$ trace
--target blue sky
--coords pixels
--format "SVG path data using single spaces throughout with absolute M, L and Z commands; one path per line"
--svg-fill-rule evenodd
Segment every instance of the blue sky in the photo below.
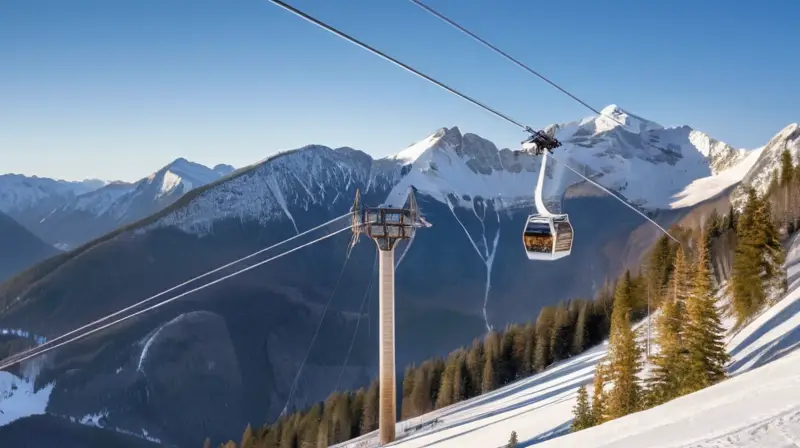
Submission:
M 376 156 L 392 154 L 443 126 L 455 125 L 505 146 L 517 145 L 524 136 L 518 129 L 264 0 L 70 0 L 6 0 L 0 3 L 0 171 L 70 179 L 95 178 L 135 181 L 180 156 L 208 165 L 227 163 L 240 167 L 279 151 L 311 143 L 358 148 Z M 795 55 L 800 37 L 800 1 L 784 0 L 764 2 L 696 1 L 643 2 L 639 0 L 547 2 L 536 0 L 426 0 L 431 5 L 537 69 L 599 109 L 612 103 L 667 126 L 688 124 L 737 147 L 758 147 L 790 122 L 800 121 L 800 60 Z M 291 4 L 448 83 L 535 128 L 592 115 L 587 109 L 405 0 L 289 0 Z

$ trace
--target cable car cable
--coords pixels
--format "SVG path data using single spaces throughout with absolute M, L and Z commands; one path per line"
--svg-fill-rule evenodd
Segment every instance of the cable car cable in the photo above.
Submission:
M 250 266 L 246 267 L 213 281 L 190 290 L 124 317 L 118 319 L 99 327 L 79 335 L 53 346 L 48 347 L 44 350 L 10 361 L 1 362 L 0 367 L 0 371 L 29 359 L 33 358 L 65 345 L 67 345 L 82 339 L 90 335 L 116 325 L 139 315 L 160 307 L 192 293 L 201 290 L 230 278 L 258 267 L 296 251 L 334 236 L 347 230 L 351 230 L 351 225 L 336 231 L 267 259 Z
M 613 193 L 605 187 L 591 179 L 581 174 L 566 163 L 558 159 L 551 154 L 550 157 L 560 164 L 598 188 L 604 191 L 613 197 L 619 199 L 618 196 Z M 662 231 L 667 236 L 680 245 L 682 245 L 682 243 L 664 228 L 656 222 L 648 217 L 641 211 L 627 201 L 621 200 L 619 201 L 637 213 L 643 216 Z
M 329 296 L 319 320 L 318 324 L 307 349 L 303 359 L 292 383 L 285 405 L 279 417 L 285 415 L 286 412 L 296 389 L 297 383 L 302 373 L 302 371 L 309 357 L 315 342 L 320 332 L 325 317 L 343 277 L 347 267 L 350 258 L 352 246 L 350 244 L 345 253 L 345 259 L 340 273 L 337 279 L 333 289 Z
M 350 356 L 356 340 L 361 319 L 363 314 L 363 310 L 373 286 L 378 264 L 378 252 L 376 250 L 374 260 L 369 282 L 361 303 L 355 329 L 343 364 L 341 368 L 335 384 L 334 391 L 338 391 L 339 385 L 345 369 L 349 361 Z
M 401 62 L 341 31 L 287 4 L 280 0 L 269 0 L 273 3 L 318 26 L 394 64 L 416 75 L 485 110 L 517 126 L 528 132 L 530 128 L 486 105 L 413 68 L 408 65 Z
M 164 295 L 174 291 L 195 281 L 208 276 L 265 252 L 289 242 L 302 236 L 336 222 L 346 217 L 352 216 L 350 212 L 338 217 L 267 247 L 195 277 L 132 305 L 96 320 L 76 329 L 70 331 L 54 339 L 47 341 L 42 344 L 9 357 L 4 361 L 7 361 L 22 357 L 42 349 L 72 335 L 106 320 L 110 319 Z
M 579 98 L 538 72 L 487 41 L 471 31 L 418 0 L 408 0 L 416 5 L 445 22 L 471 37 L 485 46 L 496 52 L 523 69 L 543 80 L 590 110 L 600 116 L 608 118 L 625 128 L 629 126 L 612 116 L 604 114 L 600 111 Z M 674 151 L 663 148 L 643 140 L 643 143 L 664 152 L 673 153 Z
M 603 115 L 602 113 L 555 83 L 546 77 L 490 43 L 464 27 L 428 6 L 418 0 L 408 0 L 413 3 L 466 34 L 470 36 L 487 47 L 498 53 L 525 70 L 533 74 L 570 97 L 595 113 L 599 115 Z M 618 123 L 624 126 L 624 123 Z M 613 117 L 608 117 L 613 119 Z
M 538 132 L 527 126 L 523 125 L 501 113 L 429 76 L 393 58 L 341 31 L 287 4 L 280 0 L 268 0 L 273 3 L 314 24 L 362 48 L 367 50 L 392 63 L 446 90 L 451 93 L 464 99 L 479 107 L 484 109 L 532 134 Z M 679 240 L 673 236 L 662 227 L 644 213 L 626 202 L 628 202 L 619 196 L 612 194 L 612 197 L 625 204 L 641 216 L 658 227 L 663 232 L 673 240 L 679 243 Z M 576 171 L 570 168 L 577 175 L 595 185 L 600 185 Z M 565 162 L 560 162 L 562 165 L 567 166 Z M 603 188 L 607 193 L 609 189 Z

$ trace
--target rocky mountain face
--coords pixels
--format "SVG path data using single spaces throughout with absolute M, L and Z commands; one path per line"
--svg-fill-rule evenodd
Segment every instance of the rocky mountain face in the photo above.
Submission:
M 0 202 L 0 210 L 4 210 L 45 241 L 63 250 L 69 250 L 98 237 L 117 228 L 148 216 L 172 204 L 187 192 L 216 181 L 233 172 L 233 166 L 219 165 L 212 169 L 181 158 L 162 168 L 149 176 L 134 183 L 112 182 L 91 190 L 85 183 L 67 183 L 59 189 L 39 190 L 31 191 L 22 187 L 28 186 L 31 178 L 16 177 L 22 180 L 14 184 L 0 184 L 0 200 L 5 194 L 6 200 Z M 50 179 L 37 179 L 43 184 Z M 97 187 L 96 183 L 89 182 L 90 186 Z
M 22 271 L 45 259 L 60 252 L 42 241 L 6 214 L 0 212 L 0 283 L 17 273 Z
M 280 154 L 188 192 L 157 213 L 39 265 L 0 287 L 0 325 L 53 337 L 339 216 L 343 219 L 287 245 L 245 261 L 242 268 L 350 225 L 346 215 L 358 189 L 365 205 L 403 205 L 412 186 L 429 228 L 423 228 L 396 249 L 397 364 L 400 369 L 407 363 L 448 352 L 485 333 L 488 328 L 534 319 L 542 306 L 567 298 L 590 297 L 606 278 L 614 276 L 659 236 L 654 226 L 608 195 L 600 194 L 558 163 L 548 165 L 545 198 L 570 216 L 575 236 L 572 256 L 553 262 L 529 262 L 520 238 L 527 215 L 535 211 L 531 197 L 541 162 L 528 155 L 517 156 L 474 134 L 444 128 L 394 156 L 376 160 L 359 150 L 313 145 Z M 326 316 L 289 406 L 301 406 L 322 399 L 333 390 L 364 385 L 377 371 L 377 286 L 373 282 L 376 245 L 363 239 L 346 259 L 350 235 L 345 232 L 193 294 L 31 362 L 37 368 L 36 387 L 52 384 L 47 413 L 77 417 L 103 413 L 106 424 L 181 446 L 200 446 L 206 436 L 219 440 L 239 437 L 247 422 L 258 424 L 275 418 L 287 403 L 288 393 L 322 315 Z M 748 159 L 738 151 L 685 127 L 668 129 L 611 106 L 611 110 L 626 126 L 598 118 L 550 127 L 564 143 L 555 157 L 632 199 L 666 226 L 680 219 L 691 207 L 669 210 L 676 196 L 695 182 L 729 172 Z M 136 187 L 148 191 L 177 191 L 169 170 Z M 179 293 L 234 272 L 234 266 L 174 292 Z M 336 383 L 356 327 L 356 343 L 340 382 Z M 694 194 L 691 205 L 710 199 L 713 193 Z M 358 313 L 365 296 L 367 307 Z
M 784 150 L 788 150 L 795 161 L 800 160 L 800 124 L 793 123 L 783 129 L 775 136 L 763 147 L 756 150 L 759 153 L 755 162 L 752 167 L 743 178 L 741 183 L 742 188 L 747 186 L 753 187 L 760 193 L 764 193 L 768 187 L 772 177 L 780 168 L 781 164 L 780 159 Z M 738 187 L 732 196 L 734 203 L 738 204 L 746 197 L 746 190 Z

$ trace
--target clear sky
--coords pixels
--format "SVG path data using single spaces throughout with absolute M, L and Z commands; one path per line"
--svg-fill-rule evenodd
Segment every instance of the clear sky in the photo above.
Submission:
M 207 165 L 226 163 L 241 167 L 278 151 L 314 143 L 358 148 L 376 156 L 392 154 L 443 126 L 454 126 L 487 137 L 502 147 L 518 144 L 524 137 L 518 129 L 264 0 L 5 0 L 0 3 L 0 171 L 69 179 L 137 180 L 180 156 Z M 516 56 L 599 109 L 612 103 L 666 126 L 688 124 L 736 147 L 758 147 L 789 123 L 800 121 L 800 25 L 800 2 L 793 0 L 752 1 L 692 0 L 653 1 L 427 0 L 428 4 Z M 593 115 L 571 99 L 405 0 L 286 0 L 293 5 L 450 84 L 535 128 Z

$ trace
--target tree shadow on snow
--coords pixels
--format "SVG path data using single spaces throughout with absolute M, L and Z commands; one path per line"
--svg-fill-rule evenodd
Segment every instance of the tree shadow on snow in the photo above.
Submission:
M 490 411 L 463 421 L 458 422 L 448 426 L 437 428 L 436 432 L 444 431 L 462 426 L 525 407 L 531 404 L 574 391 L 578 387 L 582 384 L 587 384 L 591 381 L 591 377 L 587 378 L 583 378 L 557 389 L 543 395 L 533 397 L 508 407 Z M 467 429 L 442 439 L 438 439 L 430 443 L 422 446 L 427 447 L 477 431 L 495 424 L 504 421 L 538 410 L 545 407 L 561 403 L 569 399 L 565 396 L 557 400 L 515 413 L 498 420 Z M 421 434 L 405 440 L 411 440 L 424 435 Z
M 523 441 L 518 444 L 519 448 L 524 448 L 556 438 L 568 434 L 570 431 L 572 419 L 570 419 L 560 425 L 527 440 Z
M 565 376 L 592 365 L 596 365 L 599 360 L 605 354 L 595 351 L 589 353 L 585 353 L 563 361 L 561 365 L 553 366 L 549 369 L 539 374 L 534 378 L 530 378 L 526 380 L 521 380 L 515 384 L 507 386 L 505 389 L 491 393 L 472 402 L 465 403 L 461 406 L 456 405 L 451 409 L 439 415 L 438 418 L 444 418 L 453 414 L 460 413 L 480 406 L 493 401 L 498 401 L 516 394 L 525 389 L 535 388 L 537 386 L 558 377 Z M 540 393 L 544 391 L 536 391 L 536 393 Z M 597 346 L 590 350 L 594 350 Z
M 730 356 L 734 356 L 741 351 L 755 342 L 764 335 L 779 325 L 796 315 L 800 310 L 800 300 L 795 300 L 793 303 L 765 322 L 756 330 L 729 352 Z M 740 360 L 730 366 L 729 370 L 733 371 L 745 360 Z M 760 352 L 769 347 L 770 344 L 753 353 Z M 795 332 L 793 331 L 778 339 L 783 339 Z M 750 354 L 745 359 L 752 358 L 753 354 Z M 783 300 L 789 300 L 788 296 Z

